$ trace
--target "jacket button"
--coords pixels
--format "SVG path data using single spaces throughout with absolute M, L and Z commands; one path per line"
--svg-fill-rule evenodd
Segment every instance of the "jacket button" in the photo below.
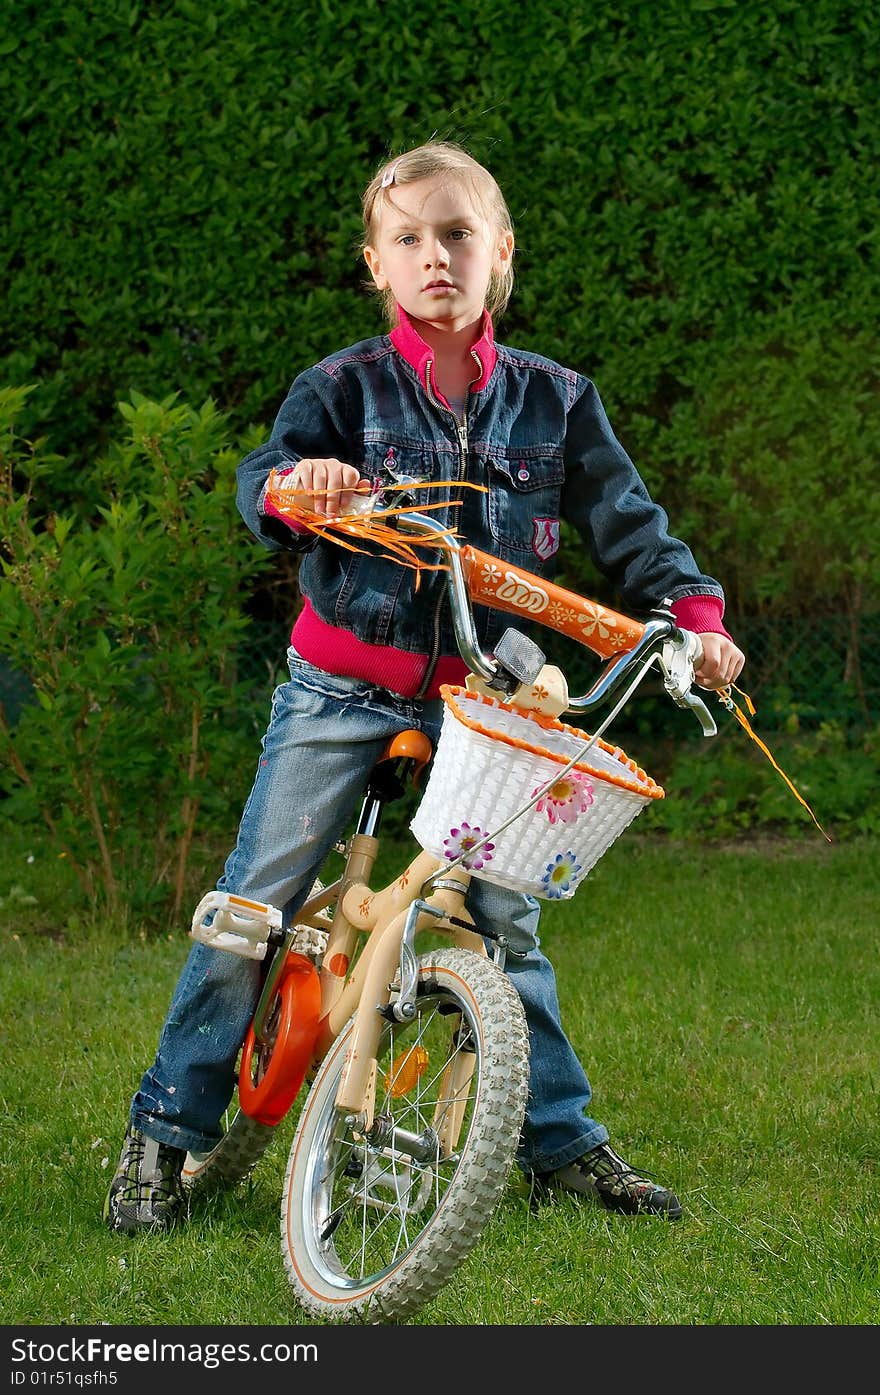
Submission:
M 530 474 L 529 470 L 524 467 L 520 467 L 517 473 L 518 480 L 525 481 L 530 478 Z

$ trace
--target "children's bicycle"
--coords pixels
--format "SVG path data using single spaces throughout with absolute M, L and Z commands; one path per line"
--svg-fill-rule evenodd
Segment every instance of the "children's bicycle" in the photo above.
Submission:
M 195 910 L 190 935 L 216 949 L 264 961 L 263 989 L 239 1059 L 237 1110 L 211 1153 L 187 1155 L 183 1176 L 188 1186 L 239 1182 L 251 1172 L 307 1084 L 286 1167 L 281 1209 L 281 1254 L 298 1303 L 312 1317 L 339 1321 L 396 1322 L 420 1309 L 441 1289 L 477 1242 L 506 1186 L 523 1124 L 529 1074 L 529 1041 L 522 1005 L 504 967 L 510 949 L 502 930 L 479 934 L 464 902 L 473 876 L 549 900 L 569 898 L 611 843 L 662 789 L 602 733 L 650 672 L 659 672 L 671 700 L 694 711 L 708 736 L 716 724 L 692 685 L 700 641 L 660 610 L 642 624 L 449 537 L 428 514 L 396 510 L 399 534 L 443 543 L 456 640 L 470 672 L 464 686 L 445 686 L 443 725 L 435 753 L 423 732 L 405 730 L 388 744 L 370 779 L 354 835 L 334 851 L 345 858 L 340 876 L 318 881 L 290 927 L 277 908 L 225 892 L 210 891 Z M 540 623 L 585 645 L 607 661 L 585 696 L 571 698 L 564 675 L 523 632 L 508 628 L 491 656 L 478 648 L 473 602 Z M 382 810 L 428 769 L 428 777 L 410 828 L 422 849 L 396 879 L 376 890 L 371 887 Z M 602 704 L 612 709 L 592 736 L 559 720 L 563 713 L 589 714 Z

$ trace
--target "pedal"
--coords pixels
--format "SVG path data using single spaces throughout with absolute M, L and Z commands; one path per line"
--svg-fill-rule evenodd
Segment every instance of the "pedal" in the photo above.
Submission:
M 202 898 L 194 913 L 189 937 L 212 948 L 223 950 L 247 958 L 259 960 L 265 959 L 271 940 L 282 932 L 282 913 L 277 908 L 226 892 L 212 891 Z
M 314 927 L 303 925 L 296 925 L 291 944 L 291 950 L 308 958 L 313 962 L 316 968 L 320 969 L 323 958 L 329 938 L 329 932 Z

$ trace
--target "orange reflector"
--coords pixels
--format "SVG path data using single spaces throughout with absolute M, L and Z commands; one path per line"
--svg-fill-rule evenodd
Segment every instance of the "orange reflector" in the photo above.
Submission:
M 385 1077 L 385 1090 L 394 1098 L 399 1098 L 412 1090 L 427 1068 L 429 1059 L 428 1051 L 422 1045 L 414 1045 L 406 1052 L 395 1059 Z
M 247 899 L 230 893 L 229 898 L 229 904 L 243 907 L 265 913 L 269 908 L 266 904 Z

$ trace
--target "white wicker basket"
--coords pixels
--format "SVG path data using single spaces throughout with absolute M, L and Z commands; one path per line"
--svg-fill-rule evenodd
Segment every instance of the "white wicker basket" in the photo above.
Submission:
M 426 788 L 410 828 L 421 847 L 436 857 L 452 861 L 472 847 L 475 851 L 463 864 L 474 876 L 544 899 L 568 899 L 599 858 L 651 800 L 664 797 L 664 790 L 620 750 L 599 739 L 569 773 L 554 783 L 534 806 L 480 849 L 476 846 L 524 805 L 563 768 L 589 739 L 589 734 L 561 722 L 458 687 L 441 687 L 445 708 L 441 732 Z

